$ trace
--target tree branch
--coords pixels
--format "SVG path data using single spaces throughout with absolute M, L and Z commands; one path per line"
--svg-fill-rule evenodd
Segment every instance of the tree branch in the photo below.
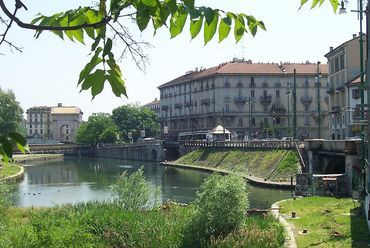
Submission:
M 4 0 L 0 0 L 0 7 L 5 14 L 20 27 L 22 28 L 36 30 L 41 31 L 45 30 L 54 31 L 58 31 L 76 30 L 84 28 L 98 28 L 105 25 L 110 21 L 111 21 L 111 17 L 109 16 L 104 17 L 101 21 L 94 23 L 87 23 L 79 25 L 71 26 L 63 26 L 65 27 L 57 26 L 42 26 L 25 23 L 20 20 L 14 15 L 9 11 L 5 5 Z M 17 5 L 16 4 L 16 9 L 18 9 Z

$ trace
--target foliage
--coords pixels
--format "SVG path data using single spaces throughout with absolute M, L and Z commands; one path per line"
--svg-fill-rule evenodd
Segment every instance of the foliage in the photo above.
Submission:
M 104 143 L 112 143 L 116 140 L 117 132 L 117 127 L 113 122 L 110 114 L 104 113 L 95 113 L 91 115 L 86 123 L 82 123 L 77 133 L 77 141 L 83 143 L 95 144 Z
M 115 123 L 122 134 L 124 140 L 129 141 L 127 133 L 131 131 L 133 140 L 137 140 L 141 135 L 141 130 L 144 129 L 146 137 L 154 137 L 159 131 L 159 126 L 157 117 L 155 113 L 149 109 L 143 106 L 129 104 L 117 108 L 112 111 L 112 118 Z
M 14 196 L 14 190 L 15 188 L 13 184 L 5 182 L 0 180 L 0 223 L 4 216 L 2 216 L 2 215 L 7 207 L 8 208 L 13 202 Z
M 289 214 L 294 210 L 299 218 L 291 219 L 287 220 L 295 226 L 295 234 L 304 229 L 308 229 L 308 235 L 295 235 L 298 247 L 310 247 L 314 246 L 327 247 L 366 247 L 370 240 L 370 236 L 363 208 L 361 207 L 361 203 L 350 198 L 311 197 L 281 202 L 279 205 L 283 214 Z
M 17 174 L 21 170 L 21 166 L 17 164 L 12 163 L 8 163 L 2 166 L 1 167 L 1 162 L 0 164 L 0 181 L 3 178 Z
M 0 134 L 4 134 L 13 132 L 17 131 L 18 128 L 22 120 L 23 109 L 20 107 L 20 103 L 16 100 L 16 98 L 14 94 L 11 90 L 2 90 L 0 87 L 0 107 L 1 105 L 0 112 Z
M 159 196 L 159 188 L 155 189 L 152 188 L 145 179 L 143 172 L 143 166 L 139 170 L 130 175 L 129 176 L 126 170 L 120 177 L 117 182 L 113 185 L 111 189 L 113 194 L 116 198 L 114 201 L 124 210 L 137 210 L 149 208 L 153 208 L 159 204 L 158 198 Z
M 232 175 L 222 176 L 218 174 L 213 174 L 202 184 L 200 190 L 197 194 L 197 199 L 195 203 L 196 208 L 194 216 L 192 220 L 189 224 L 188 232 L 185 236 L 184 243 L 188 245 L 188 247 L 198 247 L 207 244 L 211 238 L 215 238 L 224 237 L 234 230 L 239 229 L 242 225 L 245 217 L 244 216 L 249 206 L 248 197 L 246 187 L 246 183 L 243 178 L 233 174 Z

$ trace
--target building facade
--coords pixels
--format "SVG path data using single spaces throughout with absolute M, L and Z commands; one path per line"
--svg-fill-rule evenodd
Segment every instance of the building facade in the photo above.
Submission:
M 159 101 L 156 97 L 155 100 L 151 102 L 144 105 L 144 106 L 148 108 L 154 112 L 155 112 L 158 118 L 160 118 L 160 99 Z
M 317 138 L 319 133 L 318 119 L 321 119 L 320 138 L 328 138 L 328 98 L 326 97 L 327 65 L 311 63 L 254 63 L 247 61 L 234 59 L 234 61 L 221 64 L 211 68 L 191 71 L 173 80 L 158 87 L 160 91 L 161 131 L 167 130 L 166 138 L 177 140 L 179 132 L 209 130 L 220 124 L 232 132 L 232 139 L 244 140 L 254 138 L 258 139 L 265 138 L 280 138 L 286 136 L 293 136 L 294 109 L 296 105 L 296 136 L 300 138 Z M 294 83 L 296 87 L 296 104 L 294 105 Z M 318 101 L 320 104 L 318 112 Z
M 361 116 L 358 105 L 361 103 L 360 78 L 360 36 L 353 35 L 352 39 L 335 48 L 331 47 L 329 52 L 324 56 L 328 59 L 329 69 L 327 92 L 329 95 L 329 108 L 330 112 L 329 116 L 330 138 L 334 140 L 345 139 L 354 136 L 360 136 L 361 130 L 360 122 L 358 122 Z M 364 35 L 363 47 L 365 55 L 366 45 L 365 35 Z M 365 93 L 365 102 L 367 101 L 366 92 Z M 364 64 L 364 71 L 365 69 L 365 62 Z
M 82 122 L 82 111 L 78 107 L 72 106 L 63 106 L 60 102 L 57 106 L 53 107 L 45 106 L 34 107 L 30 108 L 26 111 L 27 115 L 27 122 L 26 126 L 27 130 L 27 139 L 28 143 L 45 143 L 68 142 L 75 142 L 77 133 L 79 126 Z

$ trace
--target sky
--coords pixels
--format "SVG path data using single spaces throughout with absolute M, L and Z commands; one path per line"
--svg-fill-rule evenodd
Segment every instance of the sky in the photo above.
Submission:
M 33 106 L 56 106 L 59 102 L 66 106 L 79 106 L 84 114 L 82 119 L 87 120 L 92 113 L 103 112 L 111 113 L 113 109 L 125 104 L 132 103 L 147 104 L 160 96 L 157 87 L 196 68 L 208 68 L 231 60 L 235 57 L 258 62 L 296 62 L 300 63 L 305 61 L 326 63 L 325 55 L 331 46 L 335 47 L 352 38 L 352 34 L 358 34 L 360 25 L 357 14 L 349 11 L 357 9 L 356 1 L 349 0 L 346 15 L 339 15 L 334 13 L 328 0 L 320 8 L 310 9 L 310 3 L 299 10 L 300 0 L 205 0 L 196 2 L 196 6 L 207 6 L 233 12 L 250 14 L 265 23 L 267 31 L 259 30 L 255 38 L 247 33 L 237 45 L 232 35 L 220 43 L 215 38 L 204 47 L 203 36 L 191 40 L 188 24 L 179 36 L 171 39 L 169 30 L 165 28 L 158 30 L 155 36 L 151 27 L 141 32 L 130 22 L 126 23 L 132 33 L 137 39 L 150 42 L 153 47 L 145 50 L 149 58 L 145 72 L 138 69 L 130 58 L 123 59 L 120 63 L 128 93 L 128 97 L 117 98 L 112 92 L 110 86 L 106 85 L 102 93 L 92 100 L 90 91 L 81 92 L 77 86 L 78 74 L 89 60 L 90 46 L 61 39 L 49 32 L 45 32 L 37 39 L 33 38 L 34 32 L 14 26 L 10 29 L 8 39 L 23 48 L 23 53 L 11 52 L 5 47 L 0 48 L 0 62 L 0 88 L 12 90 L 24 111 Z M 28 7 L 28 11 L 20 10 L 19 18 L 26 22 L 32 20 L 38 12 L 47 15 L 73 8 L 91 2 L 72 0 L 24 0 L 23 3 Z M 122 53 L 122 47 L 116 45 L 112 50 L 117 54 Z M 13 8 L 14 0 L 6 0 L 7 7 Z

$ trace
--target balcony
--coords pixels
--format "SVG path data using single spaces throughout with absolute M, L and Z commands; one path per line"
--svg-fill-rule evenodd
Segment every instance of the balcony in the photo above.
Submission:
M 184 106 L 189 108 L 190 107 L 194 106 L 193 105 L 193 101 L 189 101 L 185 102 Z
M 245 97 L 238 96 L 240 97 L 234 97 L 234 100 L 235 104 L 245 104 L 247 100 L 247 98 Z
M 302 96 L 301 98 L 301 102 L 304 103 L 311 103 L 313 101 L 313 97 L 311 96 Z
M 338 84 L 336 88 L 336 90 L 343 92 L 344 92 L 345 88 L 344 84 Z
M 262 88 L 269 88 L 269 84 L 267 82 L 263 82 L 261 85 Z
M 165 105 L 160 108 L 164 111 L 168 111 L 168 108 L 170 108 L 166 105 Z
M 175 103 L 174 105 L 175 109 L 181 109 L 183 105 L 182 103 Z
M 330 95 L 334 94 L 334 87 L 332 86 L 327 86 L 326 93 L 330 94 Z
M 261 104 L 270 104 L 272 100 L 272 99 L 271 95 L 267 95 L 269 96 L 261 96 L 260 99 Z
M 339 113 L 341 108 L 340 106 L 333 106 L 332 109 L 332 113 Z
M 206 99 L 202 99 L 201 101 L 201 105 L 210 105 L 211 104 L 211 100 L 208 98 Z
M 281 83 L 280 82 L 276 82 L 275 84 L 275 88 L 281 88 Z
M 280 104 L 273 104 L 270 110 L 272 116 L 280 116 L 285 114 L 286 112 L 286 107 L 285 109 L 284 105 Z

